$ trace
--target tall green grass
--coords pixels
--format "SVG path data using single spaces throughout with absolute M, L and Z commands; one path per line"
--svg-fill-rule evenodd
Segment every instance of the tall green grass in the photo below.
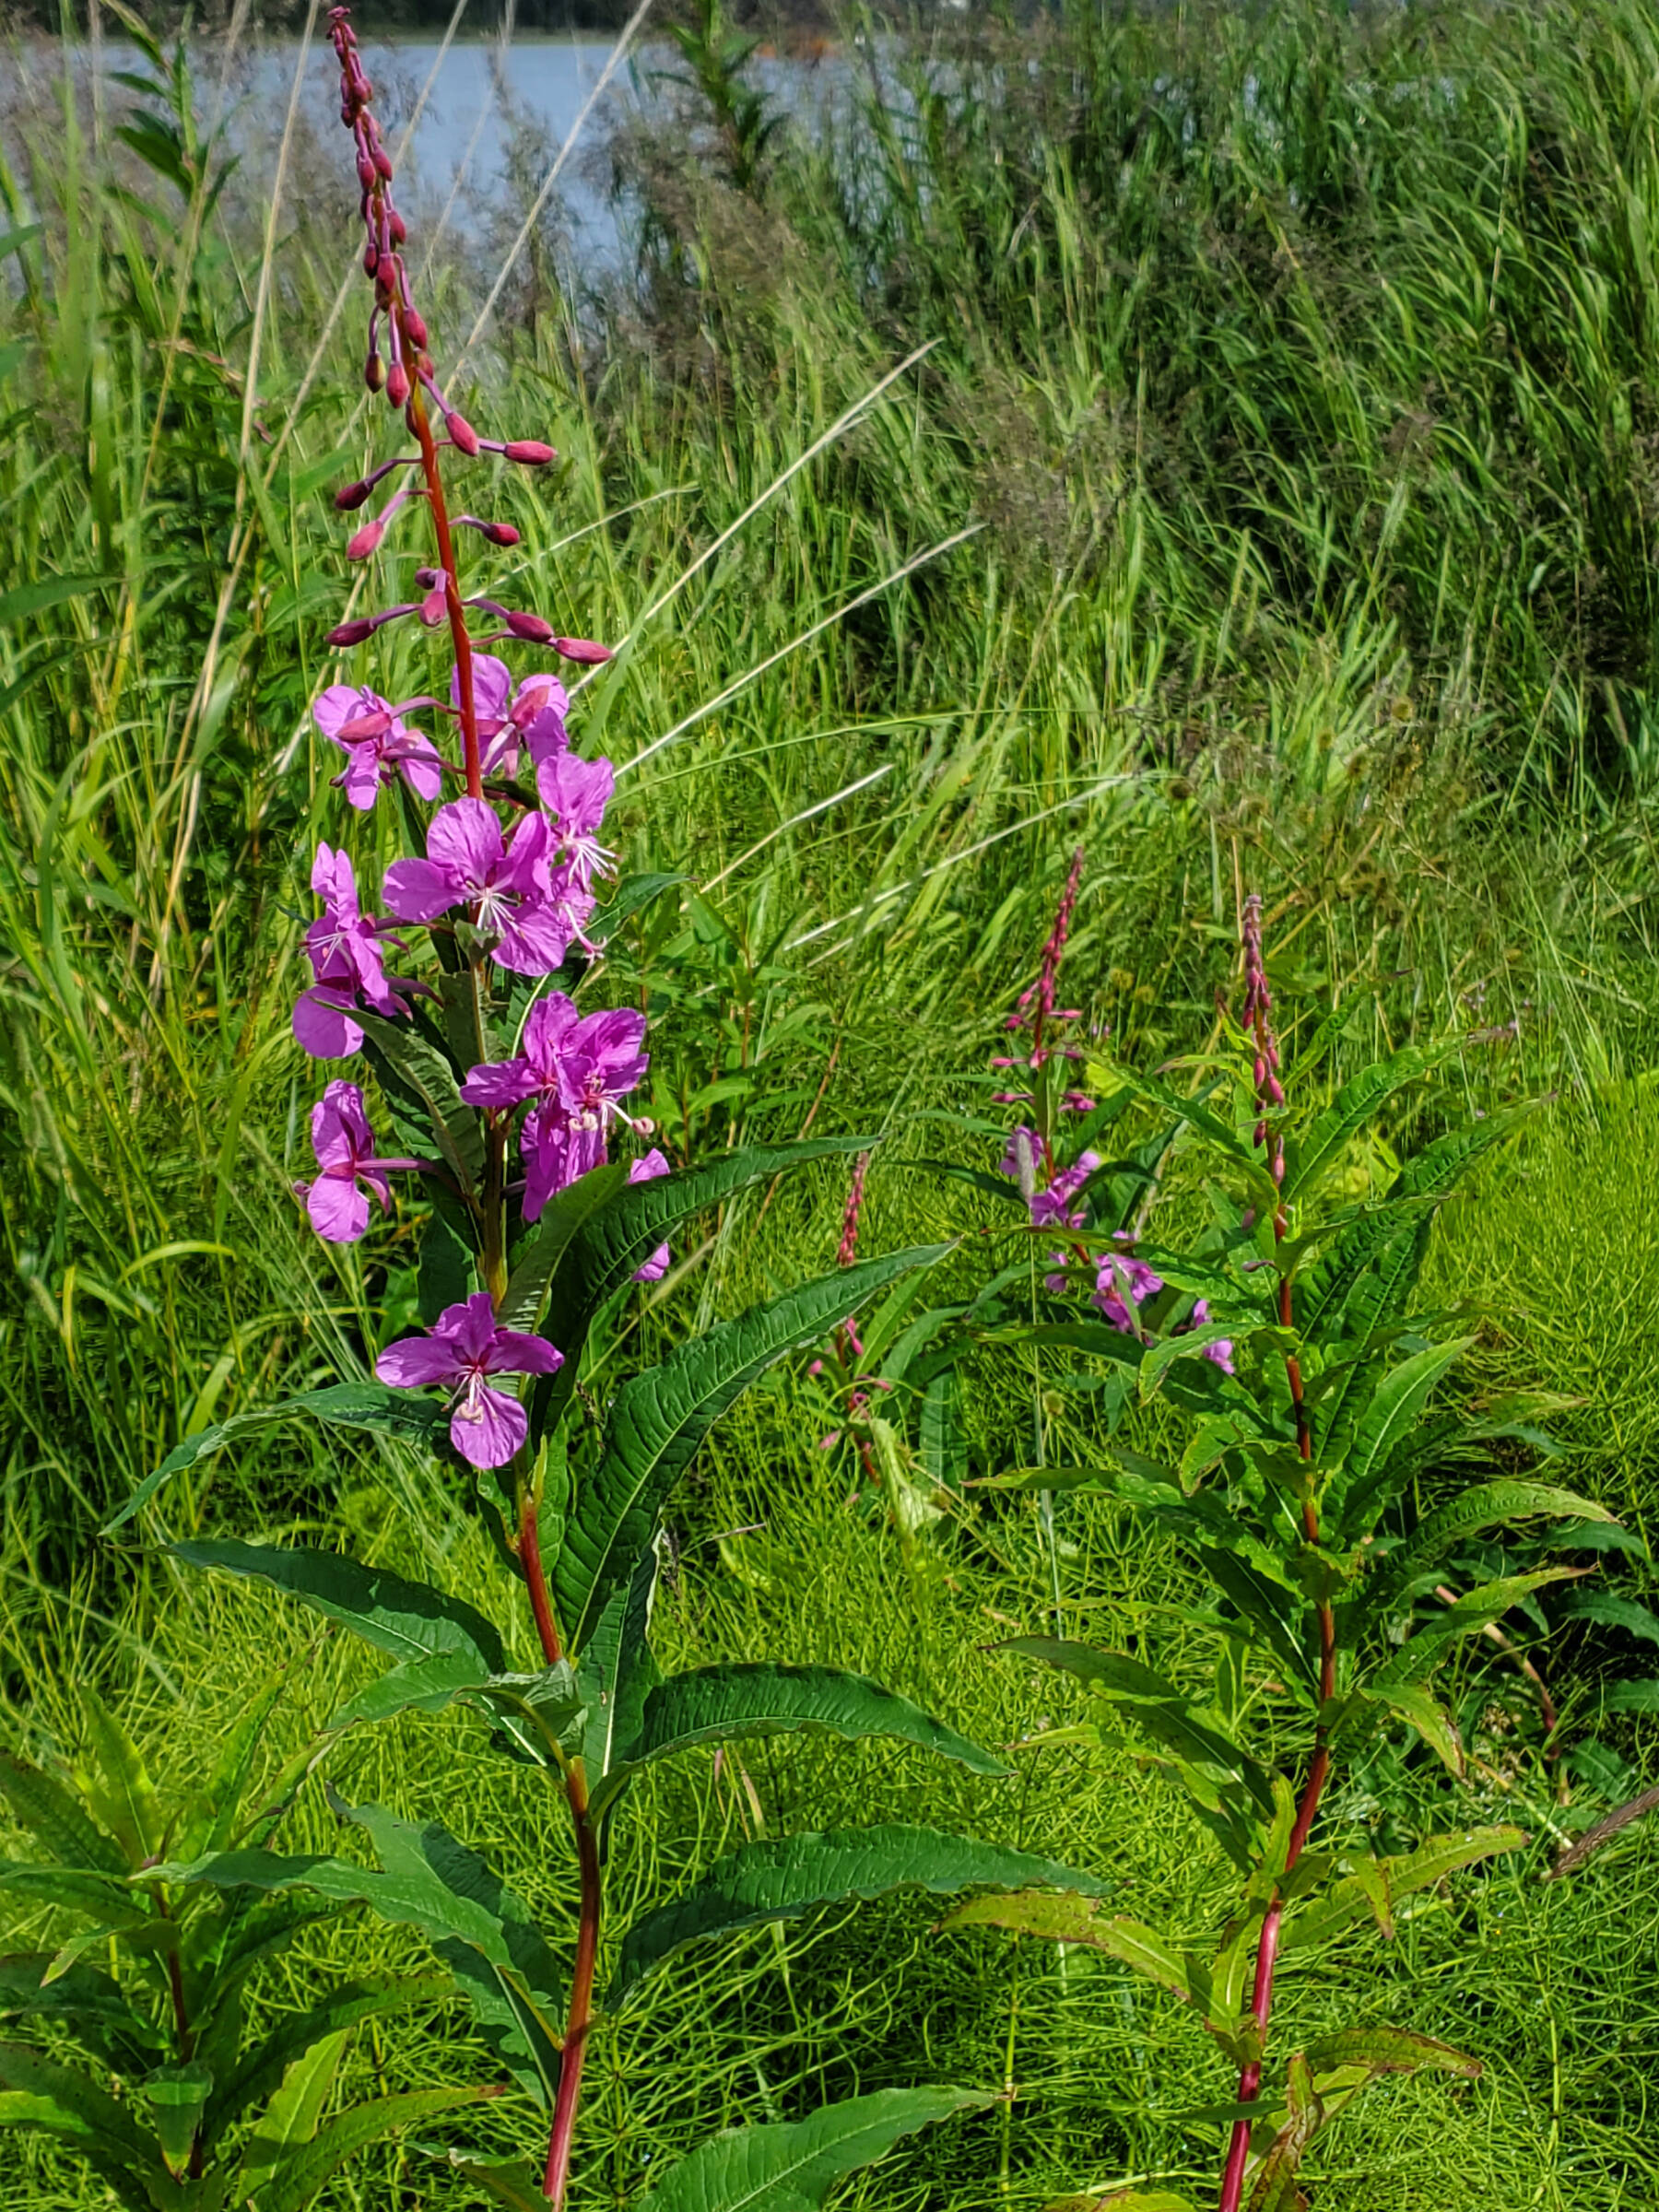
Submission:
M 1073 842 L 1090 861 L 1067 974 L 1117 1049 L 1143 1065 L 1203 1042 L 1228 971 L 1239 886 L 1266 892 L 1284 981 L 1359 1002 L 1353 1053 L 1458 1023 L 1479 1031 L 1450 1078 L 1484 1108 L 1558 1090 L 1518 1152 L 1460 1209 L 1441 1257 L 1445 1297 L 1483 1314 L 1492 1383 L 1563 1391 L 1570 1478 L 1651 1533 L 1654 9 L 1646 0 L 1348 14 L 1310 6 L 1127 9 L 980 22 L 848 45 L 845 93 L 798 117 L 751 193 L 700 159 L 705 119 L 622 124 L 607 141 L 641 253 L 622 278 L 509 287 L 471 372 L 497 388 L 491 411 L 557 442 L 558 477 L 503 485 L 498 504 L 524 532 L 503 593 L 590 634 L 629 641 L 582 697 L 585 735 L 618 759 L 623 865 L 691 879 L 614 954 L 617 987 L 652 996 L 657 1097 L 673 1144 L 839 1126 L 887 1128 L 899 1160 L 944 1147 L 925 1116 L 979 1108 L 975 1077 L 1013 991 L 1028 979 Z M 301 1653 L 298 1624 L 263 1602 L 182 1583 L 90 1533 L 189 1428 L 336 1372 L 353 1371 L 406 1299 L 409 1224 L 397 1216 L 360 1255 L 322 1252 L 286 1197 L 315 1084 L 287 1034 L 311 846 L 330 812 L 307 701 L 334 671 L 316 641 L 350 591 L 326 495 L 368 453 L 344 324 L 324 345 L 348 200 L 327 119 L 284 114 L 245 130 L 221 190 L 212 51 L 149 99 L 53 89 L 58 55 L 25 45 L 0 114 L 0 1289 L 5 1688 L 18 1728 L 66 1743 L 75 1664 L 124 1686 L 159 1763 L 189 1770 L 215 1715 L 277 1653 Z M 851 2200 L 920 2207 L 1037 2206 L 1069 2185 L 1202 2173 L 1212 2140 L 1181 2115 L 1205 2094 L 1201 2042 L 1173 2009 L 1134 1995 L 1112 1971 L 929 1937 L 923 1910 L 900 1906 L 754 1942 L 735 1987 L 693 1957 L 618 2031 L 585 2123 L 587 2203 L 624 2205 L 651 2168 L 712 2125 L 889 2078 L 1012 2079 L 1018 2096 Z M 1559 1888 L 1535 1880 L 1560 1808 L 1534 1731 L 1493 1735 L 1468 1817 L 1517 1808 L 1533 1855 L 1429 1911 L 1365 1976 L 1369 2015 L 1469 2040 L 1492 2062 L 1468 2098 L 1383 2097 L 1331 2138 L 1319 2202 L 1359 2207 L 1636 2207 L 1659 2194 L 1659 2160 L 1641 2109 L 1658 2041 L 1651 1837 L 1638 1830 Z M 865 1667 L 1001 1743 L 1044 1710 L 1036 1686 L 977 1648 L 1040 1624 L 1051 1564 L 1023 1513 L 982 1516 L 908 1581 L 880 1531 L 846 1504 L 787 1384 L 711 1448 L 684 1529 L 669 1638 L 700 1655 L 794 1648 Z M 880 1783 L 903 1814 L 1096 1865 L 1195 1925 L 1222 1909 L 1220 1870 L 1173 1842 L 1155 1786 L 1128 1768 L 1102 1777 L 1044 1753 L 1017 1791 L 965 1790 L 820 1754 L 773 1755 L 661 1783 L 655 1853 L 640 1872 L 655 1895 L 742 1828 L 801 1806 L 830 1821 Z M 465 1583 L 471 1542 L 431 1477 L 393 1452 L 323 1453 L 297 1430 L 215 1460 L 171 1495 L 162 1526 L 300 1524 Z M 808 1259 L 828 1264 L 841 1191 L 828 1178 L 724 1223 L 679 1294 L 727 1312 Z M 1066 1509 L 1064 1569 L 1076 1627 L 1173 1635 L 1160 1564 L 1104 1512 Z M 498 1777 L 453 1731 L 410 1723 L 435 1801 L 461 1789 L 476 1839 L 556 1918 L 540 1853 Z M 932 1182 L 878 1161 L 869 1235 L 894 1243 L 963 1216 Z M 497 271 L 447 242 L 429 280 L 440 335 L 459 337 Z M 0 2206 L 89 2206 L 69 2166 L 35 2154 L 0 2182 Z M 1029 1414 L 1018 1385 L 987 1367 L 970 1412 L 982 1457 Z M 346 1654 L 296 1670 L 295 1741 Z M 425 664 L 391 644 L 373 679 L 392 696 L 425 688 Z M 1296 1999 L 1312 2023 L 1355 2003 L 1332 1978 Z M 379 1753 L 347 1746 L 341 1786 L 379 1787 Z M 394 2202 L 389 2173 L 343 2183 L 338 2202 Z M 432 2053 L 390 2038 L 383 2063 L 412 2078 Z M 386 1940 L 354 1925 L 331 1937 L 380 1963 Z M 1652 1723 L 1626 1722 L 1620 1750 L 1640 1766 Z

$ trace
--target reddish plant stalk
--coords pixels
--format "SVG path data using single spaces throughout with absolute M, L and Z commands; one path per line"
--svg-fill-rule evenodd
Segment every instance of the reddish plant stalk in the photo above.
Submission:
M 482 797 L 482 769 L 474 686 L 473 650 L 465 610 L 459 593 L 453 544 L 438 453 L 421 391 L 418 385 L 411 393 L 406 413 L 420 450 L 422 472 L 432 518 L 438 561 L 445 578 L 445 602 L 455 662 L 467 794 Z M 392 311 L 401 318 L 401 307 Z
M 596 1828 L 591 1815 L 585 1777 L 579 1760 L 571 1769 L 567 1786 L 578 1854 L 581 1888 L 577 1943 L 566 2032 L 561 2051 L 560 2071 L 544 2180 L 544 2192 L 556 2208 L 562 2206 L 568 2181 L 573 2133 L 587 2041 L 592 2023 L 592 1999 L 599 1938 L 603 1891 Z
M 1245 1021 L 1255 1041 L 1254 1080 L 1260 1112 L 1255 1140 L 1265 1147 L 1276 1188 L 1283 1183 L 1283 1138 L 1267 1125 L 1267 1112 L 1285 1103 L 1262 947 L 1260 898 L 1253 895 L 1246 903 L 1243 935 L 1246 976 Z M 1250 2009 L 1265 2049 L 1282 1918 L 1282 1896 L 1277 1884 L 1258 1939 Z M 1323 1720 L 1316 1724 L 1313 1747 L 1287 1850 L 1284 1874 L 1288 1875 L 1299 1863 L 1315 1819 L 1331 1765 Z M 1239 2212 L 1249 2153 L 1251 2122 L 1241 2116 L 1232 2126 L 1221 2182 L 1217 2212 Z M 1288 1351 L 1285 1362 L 1299 1453 L 1304 1464 L 1312 1461 L 1312 1438 L 1300 1361 Z M 1335 1619 L 1329 1602 L 1319 1605 L 1320 1667 L 1319 1693 L 1322 1711 L 1335 1693 Z M 1259 2095 L 1264 2060 L 1256 2059 L 1241 2067 L 1235 2100 L 1240 2105 L 1253 2104 Z M 1294 1326 L 1292 1285 L 1288 1277 L 1281 1281 L 1278 1302 L 1280 1325 L 1288 1331 Z M 1303 1500 L 1300 1521 L 1307 1542 L 1316 1546 L 1321 1530 L 1312 1497 Z M 1276 1245 L 1283 1242 L 1288 1224 L 1282 1204 L 1273 1217 Z
M 559 1664 L 562 1652 L 539 1547 L 538 1500 L 535 1491 L 527 1487 L 523 1493 L 517 1543 L 518 1557 L 526 1581 L 533 1617 L 546 1664 L 549 1666 Z

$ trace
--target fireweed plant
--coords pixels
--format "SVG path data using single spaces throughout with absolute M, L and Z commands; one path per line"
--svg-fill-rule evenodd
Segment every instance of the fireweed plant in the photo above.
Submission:
M 616 1303 L 667 1272 L 671 1238 L 690 1217 L 806 1162 L 868 1148 L 862 1137 L 734 1149 L 674 1173 L 626 1102 L 648 1071 L 643 1016 L 576 1004 L 609 924 L 665 878 L 635 879 L 598 905 L 612 863 L 600 841 L 612 770 L 572 749 L 565 689 L 545 668 L 517 675 L 484 647 L 537 646 L 594 666 L 609 653 L 460 583 L 457 532 L 510 545 L 510 528 L 451 511 L 446 469 L 488 453 L 533 469 L 554 458 L 540 441 L 483 440 L 442 393 L 407 281 L 392 174 L 347 10 L 330 17 L 359 182 L 372 306 L 365 378 L 413 441 L 336 497 L 354 511 L 389 477 L 398 487 L 346 550 L 367 559 L 401 512 L 426 512 L 436 553 L 415 599 L 338 625 L 329 641 L 355 647 L 403 619 L 448 635 L 448 694 L 389 701 L 367 685 L 331 685 L 315 702 L 317 726 L 347 757 L 337 780 L 348 810 L 427 808 L 422 853 L 392 864 L 373 912 L 346 846 L 319 845 L 311 879 L 324 911 L 306 934 L 312 977 L 293 1013 L 297 1041 L 320 1062 L 366 1058 L 382 1103 L 345 1076 L 327 1081 L 311 1120 L 318 1171 L 298 1189 L 320 1237 L 355 1241 L 398 1178 L 426 1194 L 418 1290 L 425 1330 L 382 1351 L 371 1383 L 339 1383 L 189 1438 L 140 1487 L 112 1528 L 246 1421 L 296 1413 L 391 1433 L 433 1451 L 486 1518 L 517 1593 L 500 1621 L 440 1589 L 326 1551 L 215 1540 L 172 1544 L 178 1561 L 269 1582 L 395 1662 L 332 1719 L 328 1734 L 460 1703 L 483 1716 L 497 1751 L 544 1776 L 564 1800 L 578 1899 L 570 1960 L 486 1864 L 441 1825 L 331 1797 L 379 1865 L 224 1841 L 170 1830 L 134 1877 L 159 1912 L 199 1888 L 355 1902 L 423 1932 L 472 2007 L 497 2061 L 546 2115 L 546 2152 L 535 2167 L 447 2154 L 473 2187 L 512 2206 L 566 2198 L 585 2057 L 594 2028 L 679 1949 L 830 1903 L 902 1889 L 1100 1886 L 1032 1855 L 903 1825 L 764 1840 L 714 1864 L 689 1894 L 645 1914 L 622 1935 L 601 1997 L 606 1865 L 628 1785 L 650 1763 L 690 1747 L 783 1730 L 896 1739 L 994 1775 L 999 1761 L 893 1691 L 837 1668 L 748 1663 L 663 1675 L 647 1641 L 659 1575 L 659 1514 L 713 1421 L 772 1360 L 843 1330 L 872 1294 L 926 1269 L 938 1249 L 851 1264 L 693 1338 L 603 1398 L 606 1322 Z M 974 2090 L 890 2090 L 712 2139 L 649 2192 L 658 2212 L 754 2204 L 765 2184 L 797 2208 L 916 2127 L 986 2100 Z M 157 2191 L 166 2209 L 208 2200 Z M 533 1636 L 534 1664 L 514 1665 L 523 1634 Z
M 1464 1749 L 1433 1678 L 1458 1644 L 1572 1568 L 1551 1563 L 1483 1583 L 1431 1614 L 1417 1603 L 1443 1581 L 1445 1557 L 1469 1536 L 1532 1519 L 1608 1524 L 1606 1510 L 1559 1487 L 1509 1476 L 1470 1478 L 1490 1440 L 1533 1434 L 1519 1400 L 1472 1414 L 1447 1402 L 1443 1388 L 1469 1341 L 1416 1302 L 1434 1210 L 1459 1173 L 1513 1126 L 1502 1114 L 1441 1134 L 1408 1160 L 1380 1199 L 1347 1196 L 1354 1153 L 1385 1104 L 1453 1048 L 1408 1049 L 1364 1070 L 1315 1108 L 1300 1106 L 1346 1018 L 1333 1014 L 1289 1067 L 1282 1066 L 1257 897 L 1242 910 L 1242 1007 L 1221 1020 L 1221 1051 L 1188 1066 L 1195 1093 L 1088 1057 L 1098 1105 L 1073 1080 L 1085 1052 L 1057 1000 L 1057 976 L 1078 878 L 1075 868 L 1037 982 L 1010 1021 L 1022 1042 L 1003 1058 L 1005 1101 L 1020 1112 L 1001 1170 L 1043 1261 L 1048 1310 L 1004 1337 L 1052 1354 L 1086 1350 L 1111 1364 L 1102 1467 L 1039 1466 L 986 1478 L 1005 1489 L 1107 1491 L 1182 1551 L 1208 1595 L 1192 1618 L 1215 1650 L 1208 1679 L 1183 1680 L 1134 1655 L 1046 1635 L 1016 1638 L 1002 1649 L 1068 1672 L 1100 1702 L 1100 1716 L 1035 1740 L 1126 1744 L 1177 1788 L 1241 1877 L 1239 1907 L 1210 1944 L 1121 1917 L 1097 1900 L 1045 1894 L 970 1900 L 945 1924 L 1000 1928 L 1096 1947 L 1195 2008 L 1236 2078 L 1216 2205 L 1221 2212 L 1296 2212 L 1299 2168 L 1315 2135 L 1379 2075 L 1429 2067 L 1472 2077 L 1479 2062 L 1412 2031 L 1363 2022 L 1336 2028 L 1280 2058 L 1270 2048 L 1274 1994 L 1282 1967 L 1371 1919 L 1386 1937 L 1403 1899 L 1526 1840 L 1512 1827 L 1455 1829 L 1386 1857 L 1342 1829 L 1340 1777 L 1404 1725 L 1460 1779 Z M 1153 1244 L 1147 1232 L 1161 1182 L 1174 1180 L 1206 1203 L 1210 1224 L 1184 1252 Z M 1124 1412 L 1159 1401 L 1176 1417 L 1185 1441 L 1162 1460 L 1116 1443 Z M 1133 2187 L 1066 2201 L 1131 2212 L 1193 2212 L 1187 2197 Z M 1108 1160 L 1109 1132 L 1137 1113 L 1156 1124 L 1148 1140 Z

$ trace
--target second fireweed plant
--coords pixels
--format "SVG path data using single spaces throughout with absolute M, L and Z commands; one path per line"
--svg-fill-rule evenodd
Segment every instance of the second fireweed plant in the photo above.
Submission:
M 1519 1401 L 1472 1413 L 1447 1402 L 1444 1387 L 1469 1343 L 1417 1302 L 1434 1210 L 1459 1174 L 1513 1125 L 1503 1114 L 1440 1135 L 1409 1159 L 1380 1198 L 1347 1195 L 1353 1157 L 1387 1102 L 1430 1070 L 1436 1053 L 1411 1048 L 1365 1070 L 1312 1110 L 1300 1106 L 1344 1021 L 1333 1015 L 1289 1069 L 1282 1069 L 1256 898 L 1243 912 L 1243 1004 L 1222 1056 L 1193 1067 L 1194 1096 L 1126 1070 L 1093 1066 L 1101 1105 L 1072 1088 L 1078 1048 L 1053 1000 L 1076 872 L 1037 984 L 1017 1015 L 1005 1101 L 1021 1113 L 1001 1166 L 1044 1256 L 1046 1310 L 998 1333 L 1055 1358 L 1086 1350 L 1105 1359 L 1119 1386 L 1096 1403 L 1170 1406 L 1185 1436 L 1167 1459 L 1107 1443 L 1100 1468 L 1038 1466 L 987 1479 L 1011 1489 L 1108 1491 L 1183 1554 L 1206 1599 L 1197 1617 L 1215 1653 L 1208 1679 L 1057 1636 L 1020 1636 L 1004 1649 L 1069 1672 L 1099 1700 L 1100 1716 L 1049 1739 L 1127 1744 L 1174 1786 L 1239 1873 L 1240 1902 L 1220 1932 L 1166 1931 L 1119 1915 L 1100 1900 L 1046 1892 L 971 1900 L 947 1924 L 997 1927 L 1098 1948 L 1194 2009 L 1235 2077 L 1216 2206 L 1222 2212 L 1297 2212 L 1299 2168 L 1314 2136 L 1379 2075 L 1424 2068 L 1477 2076 L 1478 2061 L 1416 2032 L 1359 2020 L 1288 2053 L 1274 2048 L 1273 1998 L 1285 1966 L 1369 1921 L 1388 1936 L 1402 1900 L 1526 1839 L 1509 1826 L 1430 1834 L 1407 1853 L 1380 1856 L 1341 1818 L 1340 1777 L 1397 1729 L 1411 1730 L 1458 1777 L 1464 1751 L 1434 1677 L 1459 1644 L 1571 1568 L 1552 1564 L 1486 1582 L 1435 1612 L 1421 1604 L 1443 1583 L 1445 1557 L 1472 1535 L 1529 1520 L 1607 1524 L 1604 1509 L 1559 1487 L 1512 1475 L 1471 1479 L 1492 1439 L 1531 1434 Z M 1184 1251 L 1149 1241 L 1160 1181 L 1202 1189 L 1212 1226 Z M 1194 2212 L 1190 2200 L 1160 2189 L 1124 2188 L 1066 2200 L 1071 2212 Z M 1127 1114 L 1150 1112 L 1154 1134 L 1116 1159 L 1101 1155 Z
M 412 441 L 337 496 L 355 511 L 389 477 L 396 488 L 347 549 L 367 559 L 401 512 L 424 513 L 435 550 L 413 600 L 341 623 L 330 641 L 349 648 L 404 620 L 448 637 L 453 665 L 440 693 L 390 701 L 366 685 L 332 684 L 314 704 L 319 730 L 346 755 L 337 781 L 349 811 L 392 803 L 424 826 L 423 849 L 391 865 L 373 901 L 344 844 L 318 846 L 311 880 L 323 910 L 305 938 L 312 976 L 293 1012 L 297 1041 L 320 1062 L 368 1061 L 382 1106 L 348 1075 L 327 1081 L 312 1116 L 316 1173 L 297 1187 L 317 1233 L 335 1242 L 359 1239 L 396 1179 L 426 1194 L 418 1291 L 425 1330 L 382 1351 L 373 1380 L 313 1391 L 270 1410 L 393 1433 L 445 1457 L 490 1522 L 517 1600 L 495 1619 L 451 1594 L 324 1550 L 203 1540 L 171 1547 L 178 1560 L 265 1581 L 359 1637 L 394 1664 L 332 1719 L 333 1731 L 459 1703 L 482 1715 L 501 1755 L 541 1772 L 564 1802 L 579 1905 L 568 1959 L 488 1866 L 443 1826 L 335 1799 L 337 1813 L 377 1861 L 279 1853 L 270 1840 L 180 1859 L 164 1845 L 135 1878 L 165 1893 L 196 1885 L 356 1901 L 424 1934 L 470 2002 L 498 2062 L 546 2114 L 546 2157 L 500 2168 L 452 2152 L 476 2189 L 515 2206 L 567 2194 L 585 2057 L 595 2025 L 684 1946 L 890 1889 L 1099 1886 L 1033 1856 L 899 1824 L 765 1841 L 720 1860 L 688 1895 L 638 1920 L 612 1947 L 608 1990 L 600 1996 L 607 1856 L 628 1786 L 651 1763 L 693 1747 L 782 1730 L 898 1739 L 989 1775 L 1000 1762 L 905 1699 L 860 1676 L 829 1667 L 748 1663 L 663 1675 L 649 1648 L 661 1512 L 713 1421 L 772 1360 L 843 1325 L 875 1292 L 940 1255 L 915 1250 L 842 1267 L 697 1336 L 601 1400 L 592 1347 L 615 1303 L 667 1272 L 672 1241 L 690 1217 L 806 1162 L 866 1147 L 858 1137 L 736 1150 L 673 1174 L 628 1102 L 648 1069 L 642 1016 L 576 1004 L 606 931 L 654 881 L 624 885 L 600 905 L 612 860 L 600 841 L 613 772 L 571 746 L 566 689 L 547 667 L 515 671 L 486 647 L 536 647 L 594 666 L 609 653 L 461 584 L 457 547 L 464 527 L 500 547 L 516 542 L 511 526 L 451 512 L 446 469 L 486 456 L 535 469 L 554 457 L 540 441 L 483 440 L 441 391 L 407 279 L 392 175 L 348 17 L 330 16 L 359 182 L 371 310 L 365 380 Z M 649 2193 L 656 2212 L 771 2202 L 817 2206 L 837 2178 L 926 2123 L 984 2100 L 972 2091 L 888 2090 L 788 2122 L 716 2136 Z M 190 1438 L 139 1488 L 116 1526 L 180 1471 L 258 1414 Z

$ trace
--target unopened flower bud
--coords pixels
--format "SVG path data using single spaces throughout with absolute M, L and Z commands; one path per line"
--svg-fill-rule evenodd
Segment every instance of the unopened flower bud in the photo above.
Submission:
M 594 641 L 572 638 L 550 637 L 547 641 L 563 658 L 580 664 L 593 665 L 601 665 L 614 657 L 614 650 Z
M 388 231 L 393 243 L 397 246 L 402 246 L 406 241 L 406 227 L 402 218 L 394 208 L 388 213 Z
M 556 449 L 539 441 L 509 441 L 502 449 L 505 458 L 521 465 L 542 467 L 558 458 Z
M 325 643 L 339 647 L 351 647 L 365 641 L 373 632 L 376 626 L 371 618 L 356 618 L 339 624 L 326 635 Z
M 385 387 L 387 381 L 384 362 L 378 351 L 371 351 L 367 358 L 364 372 L 365 383 L 371 393 L 378 392 Z
M 406 370 L 401 362 L 394 362 L 387 374 L 385 386 L 389 403 L 394 407 L 402 407 L 409 398 L 410 383 Z
M 371 519 L 359 529 L 349 540 L 346 549 L 346 559 L 354 561 L 369 559 L 378 547 L 384 535 L 385 524 L 382 517 Z
M 508 630 L 515 637 L 539 644 L 557 644 L 551 626 L 535 613 L 507 610 L 501 615 Z
M 380 176 L 386 181 L 391 181 L 394 175 L 394 167 L 390 157 L 383 147 L 377 144 L 372 150 L 373 164 Z
M 477 531 L 489 542 L 499 547 L 509 547 L 519 544 L 521 533 L 511 524 L 485 520 L 469 514 L 455 517 L 457 524 L 470 527 Z
M 419 608 L 419 618 L 426 627 L 434 629 L 443 624 L 447 612 L 447 599 L 444 582 L 441 581 L 424 598 Z
M 479 451 L 479 441 L 477 434 L 467 420 L 459 414 L 452 411 L 446 418 L 449 433 L 456 448 L 469 457 L 476 457 Z
M 338 512 L 351 512 L 360 507 L 371 494 L 371 487 L 367 480 L 359 480 L 344 486 L 335 492 L 334 503 Z
M 366 246 L 363 256 L 364 274 L 371 278 L 375 276 L 379 259 L 377 248 L 372 241 Z
M 1253 1080 L 1255 1087 L 1259 1089 L 1265 1082 L 1267 1071 L 1265 1059 L 1258 1053 L 1253 1062 Z
M 376 179 L 376 172 L 372 163 L 366 155 L 359 152 L 357 161 L 357 169 L 360 184 L 365 192 L 371 190 Z
M 428 341 L 428 330 L 423 318 L 415 309 L 406 309 L 403 317 L 403 327 L 406 339 L 410 346 L 418 350 L 424 349 Z
M 1271 1104 L 1277 1107 L 1282 1107 L 1285 1103 L 1285 1094 L 1282 1086 L 1277 1077 L 1269 1077 L 1266 1087 L 1268 1099 Z

